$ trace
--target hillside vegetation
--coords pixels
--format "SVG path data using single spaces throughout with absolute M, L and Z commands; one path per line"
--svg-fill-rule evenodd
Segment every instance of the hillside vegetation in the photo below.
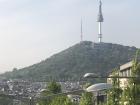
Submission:
M 88 41 L 84 41 L 82 42 L 77 44 L 59 53 L 54 55 L 47 59 L 41 62 L 25 68 L 17 70 L 13 70 L 12 72 L 8 72 L 2 75 L 3 76 L 9 78 L 16 78 L 32 80 L 39 81 L 46 81 L 50 79 L 50 78 L 54 78 L 58 80 L 69 79 L 77 80 L 78 79 L 87 72 L 92 72 L 97 73 L 103 75 L 107 75 L 113 68 L 118 67 L 118 66 L 131 60 L 134 56 L 136 52 L 137 48 L 133 47 L 118 45 L 119 44 L 105 43 L 98 44 L 100 43 L 95 43 Z

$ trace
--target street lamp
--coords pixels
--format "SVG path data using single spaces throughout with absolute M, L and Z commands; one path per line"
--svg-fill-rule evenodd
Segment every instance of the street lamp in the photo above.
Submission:
M 32 97 L 29 97 L 29 101 L 30 105 L 32 105 Z
M 94 73 L 87 73 L 82 77 L 86 78 L 97 77 L 99 77 L 99 75 Z

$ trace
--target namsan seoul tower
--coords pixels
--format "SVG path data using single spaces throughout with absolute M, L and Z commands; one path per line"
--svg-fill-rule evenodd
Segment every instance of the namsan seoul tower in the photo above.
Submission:
M 104 21 L 102 11 L 102 4 L 101 0 L 99 2 L 99 11 L 97 19 L 98 25 L 98 32 L 99 30 L 98 35 L 99 43 L 103 42 L 102 41 L 102 22 Z

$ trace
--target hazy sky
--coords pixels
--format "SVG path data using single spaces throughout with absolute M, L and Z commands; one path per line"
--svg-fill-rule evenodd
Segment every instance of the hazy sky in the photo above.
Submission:
M 65 49 L 79 42 L 80 40 L 80 20 L 82 15 L 83 21 L 83 28 L 84 40 L 89 40 L 95 42 L 99 41 L 97 36 L 98 32 L 97 24 L 98 2 L 97 0 L 0 0 L 0 73 L 11 70 L 15 67 L 20 68 L 31 65 L 47 58 L 52 55 Z M 104 17 L 103 30 L 103 41 L 106 42 L 116 43 L 126 45 L 140 47 L 140 14 L 139 9 L 140 11 L 140 0 L 103 0 L 103 13 Z

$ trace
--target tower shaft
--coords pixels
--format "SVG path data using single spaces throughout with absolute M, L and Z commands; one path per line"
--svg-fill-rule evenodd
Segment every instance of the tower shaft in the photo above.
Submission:
M 100 44 L 102 41 L 102 22 L 104 21 L 102 13 L 102 4 L 101 0 L 99 2 L 99 11 L 97 20 L 98 24 L 98 29 L 99 33 L 98 31 L 98 38 Z
M 99 28 L 98 32 L 99 30 L 98 35 L 99 43 L 103 42 L 102 41 L 102 23 L 100 21 L 98 24 L 98 30 Z

